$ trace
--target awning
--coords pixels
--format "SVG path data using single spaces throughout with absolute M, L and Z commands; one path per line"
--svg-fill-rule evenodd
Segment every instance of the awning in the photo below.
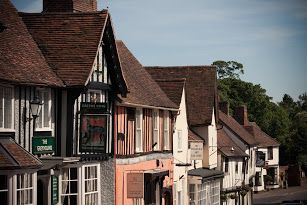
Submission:
M 38 169 L 42 167 L 42 162 L 37 158 L 29 152 L 22 147 L 11 138 L 9 137 L 1 137 L 0 140 L 0 170 L 7 170 L 5 171 L 11 170 L 32 169 Z
M 204 181 L 205 181 L 213 179 L 222 178 L 224 177 L 224 172 L 217 170 L 213 170 L 205 168 L 196 168 L 198 169 L 193 169 L 188 171 L 188 176 L 192 176 L 201 177 L 203 182 Z
M 144 172 L 144 177 L 146 181 L 146 179 L 150 179 L 152 180 L 158 177 L 162 178 L 161 177 L 169 176 L 169 170 L 154 169 L 152 170 L 148 170 Z
M 46 157 L 40 158 L 41 162 L 42 160 L 43 166 L 40 170 L 47 170 L 55 168 L 58 168 L 63 165 L 64 158 L 63 157 L 59 157 L 51 156 L 53 157 L 49 156 L 51 157 Z

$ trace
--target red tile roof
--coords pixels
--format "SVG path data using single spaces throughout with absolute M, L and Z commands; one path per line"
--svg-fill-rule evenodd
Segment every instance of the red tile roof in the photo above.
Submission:
M 204 139 L 203 139 L 197 134 L 191 130 L 189 128 L 188 133 L 188 141 L 203 141 L 204 143 Z
M 2 0 L 0 4 L 0 22 L 7 28 L 2 32 L 0 32 L 0 80 L 9 82 L 15 84 L 37 85 L 46 86 L 63 86 L 63 84 L 59 77 L 56 75 L 46 62 L 44 57 L 29 33 L 14 7 L 9 0 Z
M 26 169 L 32 169 L 30 168 L 36 169 L 42 167 L 42 165 L 41 161 L 18 144 L 12 139 L 10 138 L 0 138 L 0 170 L 5 170 Z
M 271 137 L 269 135 L 262 131 L 260 127 L 254 122 L 250 122 L 249 125 L 245 126 L 245 128 L 248 132 L 254 136 L 256 141 L 259 143 L 258 146 L 259 147 L 277 146 L 281 145 L 280 144 L 278 141 Z
M 172 102 L 162 90 L 159 86 L 151 77 L 148 73 L 139 62 L 133 55 L 125 45 L 122 41 L 117 40 L 116 42 L 120 60 L 124 78 L 125 78 L 129 92 L 126 97 L 121 97 L 122 103 L 127 103 L 134 104 L 168 108 L 177 108 L 176 104 Z
M 185 79 L 173 79 L 169 80 L 156 80 L 156 81 L 160 87 L 164 92 L 177 106 L 179 108 L 181 101 L 182 97 L 183 89 L 185 85 Z
M 217 93 L 216 74 L 216 70 L 214 66 L 176 66 L 174 67 L 145 67 L 146 69 L 151 75 L 155 80 L 168 79 L 168 80 L 172 79 L 185 78 L 186 82 L 185 89 L 186 87 L 186 95 L 188 124 L 191 126 L 195 126 L 206 125 L 211 124 L 213 111 L 213 108 L 217 108 Z
M 223 153 L 225 156 L 232 157 L 241 157 L 248 156 L 230 137 L 225 131 L 225 128 L 224 128 L 217 131 L 217 144 L 219 151 Z M 232 149 L 233 147 L 233 151 Z
M 229 129 L 246 143 L 250 145 L 254 145 L 258 144 L 253 136 L 241 125 L 232 117 L 228 115 L 227 115 L 221 111 L 219 111 L 219 121 L 225 126 Z
M 100 12 L 81 13 L 39 13 L 33 14 L 19 13 L 31 34 L 41 50 L 50 66 L 65 83 L 68 86 L 84 86 L 88 78 L 93 66 L 99 44 L 101 40 L 103 32 L 109 18 L 108 12 L 104 10 Z

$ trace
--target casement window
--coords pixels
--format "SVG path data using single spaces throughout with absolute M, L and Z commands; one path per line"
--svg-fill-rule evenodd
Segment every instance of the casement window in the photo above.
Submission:
M 215 180 L 210 183 L 211 191 L 210 198 L 211 196 L 211 204 L 214 205 L 219 205 L 220 203 L 220 184 L 219 180 Z
M 34 181 L 33 174 L 21 174 L 16 176 L 17 178 L 16 192 L 17 200 L 17 205 L 24 205 L 24 204 L 28 205 L 32 205 L 35 203 L 33 202 L 34 196 L 34 183 L 37 183 L 35 182 Z
M 159 130 L 159 110 L 153 110 L 152 114 L 153 126 L 153 144 L 157 144 L 154 146 L 154 150 L 158 150 L 160 149 Z
M 105 102 L 105 95 L 103 94 L 102 93 L 100 90 L 89 90 L 87 93 L 87 102 L 92 102 L 96 103 Z
M 268 160 L 273 160 L 273 147 L 268 147 Z
M 0 131 L 3 130 L 13 130 L 14 128 L 14 96 L 13 87 L 0 85 Z
M 47 129 L 51 129 L 51 90 L 49 89 L 39 89 L 36 91 L 36 95 L 38 96 L 42 103 L 41 111 L 40 111 L 39 115 L 36 120 L 36 129 L 39 130 Z
M 163 125 L 164 129 L 163 135 L 164 141 L 164 150 L 169 150 L 170 148 L 170 141 L 169 126 L 169 111 L 164 111 L 164 118 L 163 122 L 164 126 Z
M 135 140 L 136 152 L 142 152 L 143 150 L 143 146 L 142 133 L 142 129 L 143 115 L 142 108 L 137 108 L 136 111 L 136 117 L 135 115 L 136 119 L 136 125 Z
M 82 204 L 89 205 L 95 204 L 95 205 L 100 203 L 100 193 L 99 195 L 100 188 L 100 184 L 98 178 L 99 176 L 100 178 L 100 165 L 90 165 L 88 166 L 83 166 L 82 170 L 83 172 L 83 179 L 82 179 L 84 190 L 82 200 Z
M 106 59 L 101 46 L 100 45 L 98 52 L 96 60 L 96 67 L 92 75 L 92 76 L 91 80 L 97 82 L 109 83 L 107 81 L 107 66 Z
M 272 176 L 270 177 L 274 180 L 270 183 L 273 184 L 278 184 L 278 177 L 279 179 L 278 174 L 278 169 L 276 167 L 272 167 L 272 168 L 267 169 L 267 175 Z
M 61 198 L 62 204 L 69 205 L 74 205 L 78 204 L 78 168 L 74 167 L 70 168 L 64 168 L 62 169 L 61 190 Z
M 238 161 L 236 161 L 235 164 L 235 173 L 238 174 Z
M 225 164 L 224 171 L 226 173 L 228 173 L 229 167 L 229 160 L 226 156 L 225 160 Z
M 205 183 L 207 182 L 203 183 L 200 185 L 198 185 L 198 204 L 206 204 L 207 202 L 207 183 Z
M 182 150 L 182 130 L 178 130 L 177 133 L 177 137 L 178 145 L 177 146 L 178 152 L 181 152 Z
M 6 205 L 8 205 L 8 177 L 5 175 L 0 175 L 0 198 L 1 204 Z
M 255 186 L 262 186 L 262 181 L 261 172 L 256 172 L 255 177 Z

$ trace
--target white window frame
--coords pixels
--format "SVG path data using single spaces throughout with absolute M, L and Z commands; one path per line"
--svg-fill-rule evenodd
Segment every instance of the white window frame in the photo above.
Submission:
M 169 115 L 169 111 L 165 110 L 164 113 L 164 121 L 163 119 L 164 127 L 163 125 L 164 129 L 163 135 L 164 141 L 164 150 L 170 150 L 170 141 L 169 126 L 169 119 L 170 121 Z
M 183 148 L 182 147 L 182 130 L 177 130 L 177 150 L 178 152 L 182 152 Z
M 205 182 L 199 185 L 198 186 L 198 200 L 197 198 L 198 204 L 206 204 L 207 202 L 207 184 L 209 183 Z
M 40 131 L 51 130 L 52 113 L 51 112 L 52 103 L 51 96 L 51 89 L 49 88 L 45 88 L 47 89 L 37 89 L 37 95 L 41 101 L 42 102 L 42 106 L 38 117 L 37 118 L 35 122 L 36 123 L 35 128 L 36 131 Z M 45 122 L 45 116 L 46 114 L 49 115 L 48 125 L 46 127 Z M 45 94 L 47 93 L 48 98 L 47 101 L 48 101 L 47 114 L 45 111 L 47 102 L 46 104 Z
M 82 188 L 83 186 L 84 190 L 82 190 L 82 204 L 88 205 L 87 204 L 91 205 L 92 204 L 99 205 L 101 204 L 101 200 L 100 189 L 101 191 L 100 184 L 100 164 L 93 164 L 89 165 L 86 165 L 82 166 Z M 93 204 L 93 200 L 88 203 L 86 201 L 87 196 L 96 196 L 94 195 L 98 195 Z M 96 176 L 86 176 L 86 170 L 90 171 L 96 170 Z M 95 181 L 96 183 L 96 190 L 89 190 L 91 191 L 86 192 L 86 186 L 90 187 L 90 189 L 94 188 L 95 189 Z M 91 199 L 93 198 L 91 197 L 90 197 Z
M 98 103 L 107 101 L 105 99 L 105 95 L 103 94 L 101 90 L 93 90 L 91 89 L 87 91 L 86 97 L 86 101 L 89 102 L 96 102 Z M 98 97 L 96 96 L 99 95 Z
M 14 131 L 14 109 L 15 111 L 14 104 L 14 88 L 13 86 L 5 85 L 0 84 L 0 89 L 2 90 L 3 96 L 0 96 L 1 100 L 0 103 L 2 103 L 2 110 L 0 114 L 2 119 L 2 126 L 0 123 L 0 131 Z M 8 109 L 6 108 L 5 107 L 4 90 L 5 89 L 11 89 L 11 107 L 11 111 L 7 113 L 11 113 L 11 126 L 7 128 L 4 127 L 5 117 L 5 111 Z
M 59 188 L 60 192 L 59 200 L 61 203 L 59 204 L 63 204 L 66 196 L 70 197 L 71 196 L 76 196 L 77 204 L 80 204 L 80 196 L 79 198 L 80 191 L 81 191 L 79 186 L 81 179 L 79 167 L 75 167 L 71 166 L 72 167 L 66 167 L 62 169 L 68 169 L 68 177 L 67 179 L 63 179 L 63 171 L 62 174 L 60 176 L 60 181 L 59 179 L 60 184 Z M 62 186 L 63 182 L 68 182 L 66 183 L 75 182 L 77 183 L 77 192 L 73 193 L 72 194 L 69 189 L 69 192 L 70 193 L 62 193 L 63 189 Z M 77 178 L 75 179 L 71 179 L 70 174 L 70 169 L 76 169 L 77 173 Z M 67 188 L 66 189 L 70 188 L 71 186 L 67 184 Z M 62 198 L 63 196 L 63 200 L 62 202 Z
M 173 203 L 175 205 L 177 205 L 177 184 L 175 181 L 173 184 L 173 194 L 174 192 Z
M 159 150 L 160 148 L 160 144 L 159 127 L 160 127 L 159 120 L 159 110 L 153 110 L 152 114 L 153 124 L 152 122 L 153 136 L 153 144 L 156 143 L 157 143 L 155 147 L 152 149 L 156 150 Z
M 189 205 L 195 205 L 197 204 L 196 191 L 196 184 L 189 184 L 189 194 L 188 192 L 189 196 Z M 190 188 L 193 187 L 193 190 Z M 193 196 L 193 199 L 190 197 Z
M 138 152 L 142 152 L 143 150 L 143 131 L 143 112 L 142 108 L 137 108 L 135 114 L 136 120 L 135 124 L 136 129 L 135 134 L 135 151 Z M 138 124 L 140 125 L 138 128 Z
M 36 205 L 37 193 L 37 189 L 36 185 L 37 181 L 36 173 L 25 173 L 23 174 L 19 174 L 14 176 L 13 179 L 13 187 L 14 193 L 13 200 L 13 204 L 20 205 Z M 32 195 L 31 199 L 33 200 L 31 201 L 24 201 L 27 199 L 25 198 L 29 193 Z M 20 200 L 17 198 L 20 196 L 22 196 L 18 194 L 21 193 L 23 197 L 23 201 L 18 201 Z M 29 180 L 30 178 L 30 182 Z M 19 184 L 18 182 L 19 180 Z
M 143 198 L 133 198 L 133 205 L 143 205 L 144 203 L 144 202 Z
M 210 185 L 211 189 L 211 193 L 210 198 L 211 196 L 211 201 L 212 205 L 219 205 L 220 203 L 220 184 L 218 180 L 215 180 L 211 182 Z

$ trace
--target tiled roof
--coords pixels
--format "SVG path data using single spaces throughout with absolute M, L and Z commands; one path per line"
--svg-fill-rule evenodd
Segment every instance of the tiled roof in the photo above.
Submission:
M 217 131 L 217 144 L 219 151 L 221 151 L 225 156 L 232 157 L 243 157 L 248 155 L 235 143 L 225 131 L 224 128 Z M 232 149 L 233 147 L 233 151 Z
M 29 169 L 33 168 L 34 169 L 42 167 L 42 165 L 41 161 L 34 156 L 19 145 L 12 139 L 10 138 L 0 138 L 0 170 L 4 170 L 25 169 Z
M 229 129 L 246 143 L 250 145 L 256 145 L 257 143 L 255 140 L 255 138 L 241 125 L 232 117 L 228 115 L 227 115 L 221 111 L 219 111 L 219 121 L 222 122 L 223 126 L 225 126 Z
M 206 180 L 218 178 L 222 178 L 224 176 L 224 172 L 223 171 L 215 170 L 204 168 L 196 168 L 198 169 L 193 169 L 188 171 L 188 175 L 191 176 L 198 176 L 203 178 L 203 180 Z
M 185 78 L 186 80 L 186 84 L 185 86 L 186 94 L 188 125 L 193 126 L 206 125 L 211 124 L 212 118 L 213 108 L 216 108 L 217 98 L 216 71 L 215 67 L 211 66 L 176 66 L 174 67 L 145 67 L 146 69 L 151 75 L 155 80 L 168 79 L 168 80 L 172 79 Z
M 249 125 L 245 126 L 245 128 L 248 132 L 254 136 L 256 141 L 259 143 L 258 146 L 261 147 L 275 146 L 279 146 L 280 144 L 280 143 L 261 130 L 261 128 L 254 122 L 250 122 Z
M 29 33 L 14 7 L 9 0 L 2 0 L 0 4 L 0 22 L 7 28 L 2 32 L 0 32 L 0 80 L 9 82 L 15 84 L 37 85 L 46 86 L 63 86 L 62 82 L 49 66 L 46 62 L 44 57 Z
M 171 100 L 179 107 L 181 102 L 182 95 L 184 86 L 185 86 L 185 79 L 176 79 L 172 80 L 156 80 L 156 81 L 160 87 L 168 97 Z
M 86 13 L 82 12 L 78 13 L 71 13 L 67 12 L 59 13 L 37 13 L 33 14 L 19 13 L 31 34 L 41 50 L 50 66 L 65 83 L 68 86 L 84 86 L 90 74 L 96 55 L 97 51 L 108 17 L 108 12 L 104 10 L 99 12 L 90 12 Z
M 196 133 L 189 129 L 188 132 L 188 141 L 204 141 L 204 139 L 203 139 L 197 134 Z
M 167 96 L 138 61 L 129 50 L 122 41 L 117 40 L 116 42 L 120 60 L 124 78 L 125 78 L 129 92 L 125 98 L 121 97 L 122 103 L 127 103 L 159 107 L 172 108 L 178 108 Z

